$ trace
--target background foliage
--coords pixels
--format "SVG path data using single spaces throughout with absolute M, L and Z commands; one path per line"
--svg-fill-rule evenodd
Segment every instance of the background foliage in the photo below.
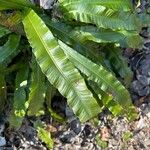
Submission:
M 51 98 L 59 93 L 63 96 L 67 98 L 68 105 L 79 118 L 82 123 L 96 116 L 105 108 L 108 108 L 113 115 L 123 115 L 127 116 L 129 120 L 134 119 L 137 115 L 134 107 L 132 103 L 130 95 L 127 89 L 133 76 L 132 72 L 128 66 L 128 62 L 122 55 L 122 49 L 119 47 L 139 48 L 142 43 L 142 39 L 139 35 L 142 25 L 141 21 L 136 15 L 134 8 L 129 0 L 92 0 L 59 0 L 58 5 L 54 7 L 49 12 L 32 3 L 27 0 L 0 0 L 0 39 L 0 101 L 1 113 L 3 112 L 8 96 L 11 92 L 11 99 L 13 99 L 12 108 L 9 118 L 11 127 L 15 128 L 19 128 L 25 116 L 38 116 L 44 114 L 45 108 L 43 104 L 45 103 L 53 116 L 57 118 L 57 114 L 51 108 Z M 39 127 L 38 130 L 41 138 L 44 133 L 46 140 L 48 135 L 45 135 L 45 131 Z

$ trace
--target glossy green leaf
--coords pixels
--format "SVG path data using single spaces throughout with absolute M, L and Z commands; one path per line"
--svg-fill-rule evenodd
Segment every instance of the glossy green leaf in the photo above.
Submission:
M 131 12 L 120 11 L 116 11 L 110 8 L 108 8 L 104 6 L 96 4 L 95 3 L 96 0 L 94 1 L 90 1 L 90 4 L 89 1 L 77 0 L 78 1 L 71 0 L 73 1 L 69 1 L 69 4 L 67 1 L 63 1 L 63 2 L 64 3 L 60 3 L 60 6 L 64 15 L 65 15 L 67 19 L 71 20 L 75 19 L 76 21 L 85 23 L 94 24 L 98 27 L 107 28 L 118 30 L 122 29 L 123 30 L 138 30 L 141 28 L 141 24 L 139 20 L 137 18 L 135 14 L 130 11 Z M 97 0 L 98 3 L 99 0 Z M 61 0 L 59 1 L 61 2 Z M 114 6 L 115 8 L 115 5 Z
M 98 29 L 97 27 L 91 26 L 83 26 L 79 27 L 76 27 L 68 34 L 74 38 L 78 39 L 81 43 L 89 43 L 87 42 L 92 41 L 98 43 L 118 43 L 122 46 L 134 48 L 136 48 L 140 47 L 143 43 L 142 39 L 137 32 L 133 31 L 129 31 L 121 30 L 115 31 L 108 29 L 101 29 L 103 28 Z
M 32 62 L 32 68 L 31 83 L 29 97 L 28 101 L 29 105 L 28 110 L 28 114 L 29 116 L 38 115 L 39 111 L 41 111 L 43 109 L 43 105 L 44 103 L 46 90 L 45 83 L 45 75 L 42 73 L 40 68 L 35 61 L 34 59 Z
M 8 41 L 2 46 L 0 48 L 0 64 L 4 64 L 5 65 L 11 62 L 12 58 L 18 54 L 20 50 L 21 49 L 18 49 L 19 44 L 20 40 L 20 36 L 19 35 L 11 34 L 9 37 Z
M 19 70 L 16 76 L 15 83 L 15 88 L 14 97 L 13 108 L 11 112 L 11 114 L 9 118 L 9 122 L 11 127 L 16 129 L 20 127 L 24 118 L 23 117 L 25 116 L 26 110 L 26 105 L 25 105 L 27 98 L 26 92 L 27 82 L 28 77 L 29 69 L 27 65 L 24 66 L 24 67 Z
M 86 45 L 82 43 L 81 43 L 80 39 L 77 39 L 79 38 L 73 35 L 74 34 L 73 31 L 74 33 L 73 29 L 75 29 L 71 26 L 62 22 L 55 22 L 51 21 L 46 17 L 44 16 L 43 18 L 47 25 L 53 33 L 57 38 L 73 47 L 74 49 L 83 55 L 89 58 L 93 61 L 98 63 L 100 60 L 99 55 L 97 55 L 97 54 L 94 50 L 88 49 L 90 48 Z
M 102 91 L 98 85 L 97 84 L 90 81 L 89 82 L 89 83 L 92 88 L 98 96 L 99 98 L 100 99 L 101 99 L 104 106 L 104 107 L 108 108 L 108 109 L 114 116 L 118 116 L 122 114 L 123 115 L 125 115 L 126 111 L 126 109 L 124 110 L 122 106 L 113 99 L 113 96 L 106 92 Z
M 10 32 L 8 29 L 0 25 L 0 38 L 4 36 L 5 35 L 9 34 Z
M 74 112 L 80 119 L 83 122 L 93 117 L 99 113 L 100 109 L 95 99 L 94 99 L 92 94 L 87 88 L 83 78 L 78 71 L 74 66 L 69 60 L 63 51 L 60 47 L 57 41 L 51 32 L 46 26 L 44 23 L 33 10 L 30 10 L 23 20 L 23 22 L 28 39 L 32 48 L 33 48 L 33 52 L 40 67 L 42 71 L 46 76 L 52 85 L 58 89 L 61 94 L 67 98 L 67 101 L 70 107 L 72 107 L 72 108 Z
M 127 60 L 122 56 L 121 49 L 112 45 L 111 47 L 111 45 L 109 46 L 104 47 L 105 58 L 108 60 L 109 60 L 110 64 L 113 69 L 113 71 L 117 74 L 118 74 L 123 78 L 126 85 L 129 85 L 130 84 L 133 77 L 133 74 L 131 70 L 128 66 Z
M 50 132 L 46 131 L 45 129 L 41 127 L 37 127 L 38 134 L 38 138 L 43 142 L 45 143 L 48 149 L 48 150 L 52 150 L 53 148 L 54 142 L 52 138 L 51 137 Z
M 63 22 L 56 22 L 48 20 L 48 18 L 49 17 L 45 16 L 43 18 L 47 25 L 56 37 L 65 43 L 66 43 L 72 47 L 75 50 L 89 59 L 98 64 L 104 64 L 102 65 L 106 66 L 104 62 L 103 56 L 100 54 L 99 49 L 97 49 L 92 46 L 91 47 L 87 44 L 83 43 L 81 39 L 82 39 L 82 35 L 75 32 L 74 27 Z M 76 34 L 80 36 L 79 37 L 77 36 L 76 35 Z
M 28 0 L 0 0 L 0 10 L 13 9 L 22 9 L 26 7 L 33 7 L 33 4 Z
M 120 10 L 127 11 L 132 10 L 132 4 L 130 0 L 91 0 L 93 1 L 89 0 L 84 1 L 86 0 L 60 0 L 58 1 L 66 7 L 69 5 L 72 5 L 70 6 L 77 4 L 85 4 L 86 2 L 86 5 L 102 6 L 113 9 L 114 10 Z
M 123 47 L 127 47 L 136 48 L 142 45 L 143 43 L 142 39 L 136 31 L 128 31 L 122 30 L 114 31 L 109 29 L 105 29 L 101 28 L 99 29 L 96 27 L 91 25 L 83 26 L 76 26 L 74 27 L 69 25 L 62 22 L 58 22 L 50 21 L 45 17 L 44 19 L 49 27 L 58 38 L 64 41 L 64 42 L 68 44 L 75 45 L 75 43 L 79 46 L 81 45 L 83 51 L 85 49 L 86 45 L 89 41 L 92 41 L 98 43 L 118 43 Z M 87 51 L 90 53 L 92 54 L 90 55 L 94 55 L 94 52 L 89 50 Z M 75 49 L 78 46 L 74 46 Z M 81 52 L 82 54 L 84 53 L 82 52 Z
M 115 101 L 125 109 L 129 108 L 130 111 L 130 105 L 132 108 L 132 104 L 130 96 L 126 88 L 118 81 L 116 77 L 111 74 L 110 72 L 106 71 L 104 67 L 100 65 L 98 65 L 89 60 L 72 49 L 60 41 L 59 43 L 61 47 L 65 52 L 68 56 L 70 60 L 71 60 L 78 69 L 88 77 L 88 79 L 93 81 L 99 85 L 101 89 L 102 90 L 108 93 L 114 97 Z

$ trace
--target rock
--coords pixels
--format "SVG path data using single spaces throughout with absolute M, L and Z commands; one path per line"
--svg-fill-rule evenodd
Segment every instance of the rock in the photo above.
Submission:
M 149 48 L 150 51 L 150 42 L 146 43 L 143 45 L 148 48 Z
M 54 3 L 54 0 L 40 0 L 40 6 L 44 8 L 45 9 L 50 9 L 51 8 L 53 3 Z
M 81 124 L 79 120 L 80 119 L 76 119 L 70 122 L 70 128 L 73 132 L 74 130 L 74 134 L 75 133 L 78 135 L 81 131 Z
M 19 130 L 24 136 L 26 139 L 26 140 L 31 141 L 35 141 L 36 131 L 33 127 L 34 126 L 30 126 L 32 125 L 27 121 L 24 121 L 24 122 L 20 129 Z M 16 140 L 19 141 L 19 137 L 16 137 Z
M 145 87 L 137 80 L 133 81 L 133 82 L 131 86 L 134 92 L 137 93 L 142 89 Z
M 65 111 L 66 115 L 66 118 L 68 118 L 69 126 L 70 126 L 70 130 L 74 131 L 74 133 L 79 134 L 81 131 L 81 124 L 78 118 L 74 115 L 73 110 L 68 107 L 70 106 L 67 106 Z
M 139 67 L 139 59 L 140 61 L 141 57 L 144 57 L 142 55 L 137 52 L 135 53 L 133 53 L 133 55 L 130 60 L 130 63 L 133 71 L 136 72 L 138 67 Z
M 83 131 L 84 136 L 88 137 L 91 133 L 91 129 L 92 130 L 90 125 L 86 124 Z
M 107 142 L 109 140 L 110 136 L 109 129 L 107 127 L 103 127 L 101 130 L 100 135 L 101 133 L 101 139 L 102 141 L 106 141 Z
M 139 100 L 139 96 L 136 94 L 132 94 L 131 97 L 133 102 L 135 103 Z
M 148 38 L 149 37 L 149 33 L 147 31 L 147 27 L 144 27 L 141 32 L 140 35 L 145 38 Z
M 150 78 L 147 77 L 143 75 L 137 75 L 137 78 L 140 83 L 144 86 L 148 86 L 150 83 Z
M 6 145 L 6 141 L 5 137 L 1 137 L 0 135 L 0 147 L 2 147 Z
M 150 86 L 147 86 L 145 87 L 139 91 L 138 92 L 139 96 L 148 96 L 150 93 Z
M 15 147 L 19 148 L 22 142 L 19 136 L 15 136 L 13 140 L 13 145 L 14 143 Z
M 140 130 L 144 128 L 145 126 L 146 128 L 146 123 L 143 117 L 141 117 L 137 124 L 137 129 L 141 129 Z
M 150 64 L 149 66 L 150 62 L 150 54 L 149 54 L 145 55 L 145 56 L 140 62 L 139 68 L 138 68 L 141 74 L 146 76 L 149 77 L 150 77 Z
M 72 132 L 65 131 L 67 132 L 64 132 L 61 136 L 60 134 L 60 138 L 59 136 L 61 142 L 66 143 L 71 143 L 72 139 L 73 138 L 77 135 L 72 131 Z
M 148 117 L 150 120 L 150 103 L 146 105 L 143 110 L 142 113 Z

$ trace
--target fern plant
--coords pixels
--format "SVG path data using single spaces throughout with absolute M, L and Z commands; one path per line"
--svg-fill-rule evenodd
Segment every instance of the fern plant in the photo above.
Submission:
M 120 46 L 125 47 L 137 48 L 141 45 L 142 40 L 138 33 L 141 28 L 140 22 L 135 13 L 130 0 L 92 0 L 59 0 L 58 5 L 51 10 L 52 15 L 48 15 L 47 11 L 32 3 L 27 0 L 0 0 L 0 36 L 1 40 L 0 55 L 0 72 L 2 72 L 0 86 L 0 102 L 4 108 L 4 102 L 6 99 L 6 93 L 10 90 L 13 94 L 13 107 L 9 118 L 11 126 L 17 128 L 21 125 L 24 115 L 39 115 L 44 113 L 43 104 L 45 100 L 49 104 L 51 96 L 45 96 L 52 91 L 55 87 L 62 96 L 66 97 L 68 105 L 79 118 L 82 123 L 96 116 L 106 107 L 115 115 L 124 115 L 131 119 L 136 118 L 136 112 L 131 100 L 130 94 L 124 85 L 128 85 L 132 79 L 132 73 L 125 59 L 121 55 L 121 51 Z M 12 85 L 12 90 L 8 85 Z M 120 81 L 116 78 L 120 78 Z

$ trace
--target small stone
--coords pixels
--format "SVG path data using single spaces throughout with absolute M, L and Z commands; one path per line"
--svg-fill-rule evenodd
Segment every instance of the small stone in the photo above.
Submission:
M 5 137 L 0 137 L 0 147 L 5 146 L 6 145 L 6 141 Z
M 148 96 L 150 93 L 150 87 L 148 86 L 147 86 L 142 89 L 143 90 L 138 91 L 139 96 Z
M 135 150 L 133 146 L 131 144 L 128 148 L 128 150 Z
M 146 43 L 145 42 L 144 46 L 149 48 L 150 50 L 150 42 Z
M 146 38 L 150 37 L 149 36 L 149 32 L 148 34 L 147 30 L 143 29 L 145 30 L 141 30 L 143 31 L 139 34 L 143 37 Z
M 138 93 L 138 91 L 140 91 L 144 86 L 137 80 L 136 80 L 132 82 L 132 87 L 134 92 Z
M 18 148 L 20 146 L 21 142 L 21 141 L 20 137 L 16 136 L 15 136 L 13 140 L 14 145 Z
M 40 6 L 44 8 L 45 9 L 50 9 L 52 5 L 54 2 L 54 0 L 40 0 Z
M 80 119 L 76 119 L 70 122 L 70 129 L 73 131 L 77 134 L 79 134 L 81 131 L 81 124 L 79 120 Z
M 133 102 L 137 102 L 139 98 L 139 96 L 134 94 L 131 95 Z
M 140 129 L 144 128 L 146 125 L 145 124 L 145 120 L 141 117 L 142 118 L 138 121 L 137 128 Z
M 150 61 L 150 54 L 145 56 L 147 63 L 149 63 Z
M 143 110 L 142 112 L 149 118 L 150 118 L 150 104 L 146 105 L 146 106 Z
M 149 111 L 146 115 L 150 120 L 150 113 Z
M 64 133 L 64 134 L 60 136 L 60 141 L 64 143 L 71 143 L 72 138 L 74 138 L 76 136 L 74 132 L 68 132 Z
M 102 141 L 106 141 L 107 142 L 108 141 L 110 136 L 109 131 L 110 130 L 106 127 L 103 127 L 101 130 L 101 139 Z
M 143 59 L 140 63 L 139 69 L 142 74 L 143 75 L 148 76 L 146 77 L 150 76 L 149 72 L 150 74 L 150 64 L 149 66 L 150 62 L 150 55 L 146 55 L 145 58 L 146 59 Z
M 91 127 L 92 126 L 90 126 L 87 124 L 86 124 L 83 131 L 84 134 L 87 138 L 91 133 L 91 129 L 92 131 Z
M 137 13 L 141 13 L 143 11 L 139 8 L 137 8 L 136 11 Z
M 150 81 L 148 80 L 150 79 L 145 76 L 141 75 L 137 75 L 137 78 L 140 83 L 145 86 L 149 85 L 150 83 L 149 84 Z

